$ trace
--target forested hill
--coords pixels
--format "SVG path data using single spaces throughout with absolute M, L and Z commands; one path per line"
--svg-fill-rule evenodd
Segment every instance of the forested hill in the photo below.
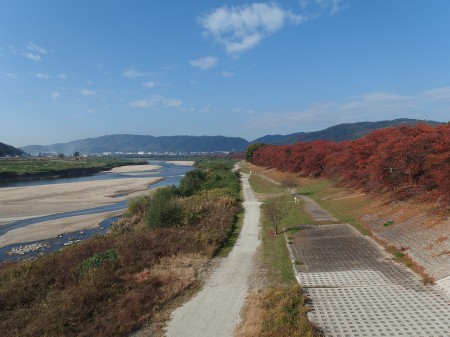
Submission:
M 285 135 L 269 135 L 256 139 L 251 143 L 258 143 L 258 142 L 277 145 L 293 144 L 300 141 L 328 140 L 331 141 L 341 141 L 357 139 L 362 137 L 374 130 L 387 127 L 392 127 L 402 125 L 414 125 L 418 123 L 425 123 L 431 125 L 441 124 L 433 121 L 426 121 L 414 119 L 410 119 L 402 118 L 404 119 L 399 119 L 375 122 L 367 122 L 349 123 L 336 125 L 320 131 L 312 132 L 301 132 Z
M 167 136 L 157 137 L 146 135 L 138 135 L 122 134 L 110 135 L 44 146 L 40 145 L 23 146 L 22 150 L 29 153 L 52 152 L 71 154 L 77 151 L 84 153 L 125 152 L 188 152 L 244 151 L 249 144 L 259 142 L 276 145 L 293 144 L 300 141 L 327 140 L 338 141 L 358 139 L 376 129 L 407 124 L 412 125 L 419 123 L 424 123 L 432 125 L 441 124 L 437 122 L 412 119 L 398 119 L 387 121 L 352 123 L 336 125 L 321 131 L 311 132 L 302 132 L 286 135 L 268 135 L 257 139 L 251 142 L 239 137 L 209 136 Z
M 158 137 L 143 135 L 136 135 L 122 134 L 120 135 L 111 135 L 74 141 L 66 143 L 55 144 L 46 146 L 34 145 L 27 146 L 22 148 L 25 151 L 30 153 L 47 152 L 70 153 L 77 151 L 84 153 L 123 152 L 136 152 L 140 151 L 151 152 L 204 152 L 227 151 L 244 151 L 249 143 L 244 139 L 236 137 L 212 136 L 166 136 Z
M 24 154 L 25 153 L 21 150 L 14 147 L 0 142 L 0 157 L 13 156 L 15 156 Z

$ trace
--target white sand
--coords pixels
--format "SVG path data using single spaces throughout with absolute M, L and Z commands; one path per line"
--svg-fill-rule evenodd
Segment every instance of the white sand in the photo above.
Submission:
M 196 162 L 194 161 L 167 161 L 167 163 L 176 164 L 174 165 L 190 166 L 194 166 L 192 165 Z
M 128 198 L 124 197 L 113 198 L 112 196 L 140 191 L 146 192 L 149 184 L 155 183 L 163 178 L 154 178 L 132 178 L 101 180 L 84 182 L 22 187 L 9 187 L 0 189 L 0 225 L 9 222 L 26 218 L 91 208 L 113 204 Z
M 56 237 L 61 234 L 87 229 L 95 228 L 104 220 L 108 218 L 121 215 L 122 211 L 116 211 L 112 212 L 108 212 L 95 214 L 76 216 L 68 218 L 54 220 L 37 223 L 23 227 L 11 230 L 0 237 L 0 247 L 3 247 L 12 244 L 42 240 Z
M 128 165 L 130 166 L 125 166 L 117 167 L 105 172 L 118 173 L 124 173 L 141 172 L 152 171 L 157 170 L 161 168 L 161 166 L 155 165 Z

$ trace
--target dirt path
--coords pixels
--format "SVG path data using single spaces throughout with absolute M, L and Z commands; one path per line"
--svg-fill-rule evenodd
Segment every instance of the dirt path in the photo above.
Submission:
M 437 336 L 446 337 L 450 336 L 450 298 L 436 287 L 423 285 L 419 277 L 406 267 L 396 262 L 383 248 L 370 238 L 362 235 L 348 224 L 306 225 L 293 236 L 293 244 L 289 245 L 293 260 L 302 262 L 294 266 L 297 279 L 312 300 L 312 311 L 308 314 L 309 318 L 325 332 L 325 336 L 371 336 L 409 336 L 420 337 Z M 317 213 L 321 208 L 311 199 L 305 205 L 313 217 L 318 214 L 316 220 L 323 220 L 327 213 L 323 210 Z
M 231 337 L 237 324 L 240 320 L 240 312 L 249 288 L 249 279 L 254 265 L 253 258 L 259 243 L 258 236 L 259 232 L 260 204 L 256 199 L 250 187 L 247 174 L 242 174 L 241 182 L 243 187 L 245 216 L 243 227 L 233 250 L 222 262 L 207 281 L 203 289 L 190 301 L 173 312 L 166 331 L 168 337 Z

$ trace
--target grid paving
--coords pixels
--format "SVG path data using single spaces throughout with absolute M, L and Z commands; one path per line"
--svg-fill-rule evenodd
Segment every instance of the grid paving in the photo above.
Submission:
M 397 247 L 404 247 L 413 260 L 419 264 L 425 266 L 430 275 L 438 279 L 442 279 L 450 276 L 450 218 L 441 222 L 439 225 L 430 229 L 427 225 L 429 219 L 427 213 L 401 222 L 394 222 L 392 226 L 385 227 L 384 224 L 391 219 L 378 214 L 364 216 L 363 220 L 367 222 L 376 237 Z
M 302 264 L 294 266 L 299 283 L 305 288 L 305 292 L 312 300 L 309 318 L 323 330 L 326 336 L 340 337 L 349 336 L 364 336 L 371 337 L 380 336 L 429 337 L 433 336 L 450 337 L 450 298 L 435 286 L 424 286 L 418 276 L 402 265 L 397 263 L 376 243 L 371 239 L 361 235 L 352 227 L 346 224 L 334 224 L 317 226 L 304 226 L 293 236 L 293 244 L 289 245 L 294 259 L 302 261 Z

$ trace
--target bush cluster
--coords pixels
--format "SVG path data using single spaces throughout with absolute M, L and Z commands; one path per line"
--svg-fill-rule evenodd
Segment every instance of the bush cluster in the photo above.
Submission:
M 266 146 L 253 151 L 251 162 L 256 165 L 297 173 L 303 176 L 317 177 L 322 176 L 338 179 L 345 184 L 362 188 L 371 191 L 393 191 L 402 197 L 406 197 L 420 194 L 430 199 L 450 202 L 450 123 L 433 127 L 423 124 L 387 128 L 374 131 L 366 136 L 356 140 L 343 142 L 318 141 L 308 142 L 300 142 L 292 145 L 276 146 Z

